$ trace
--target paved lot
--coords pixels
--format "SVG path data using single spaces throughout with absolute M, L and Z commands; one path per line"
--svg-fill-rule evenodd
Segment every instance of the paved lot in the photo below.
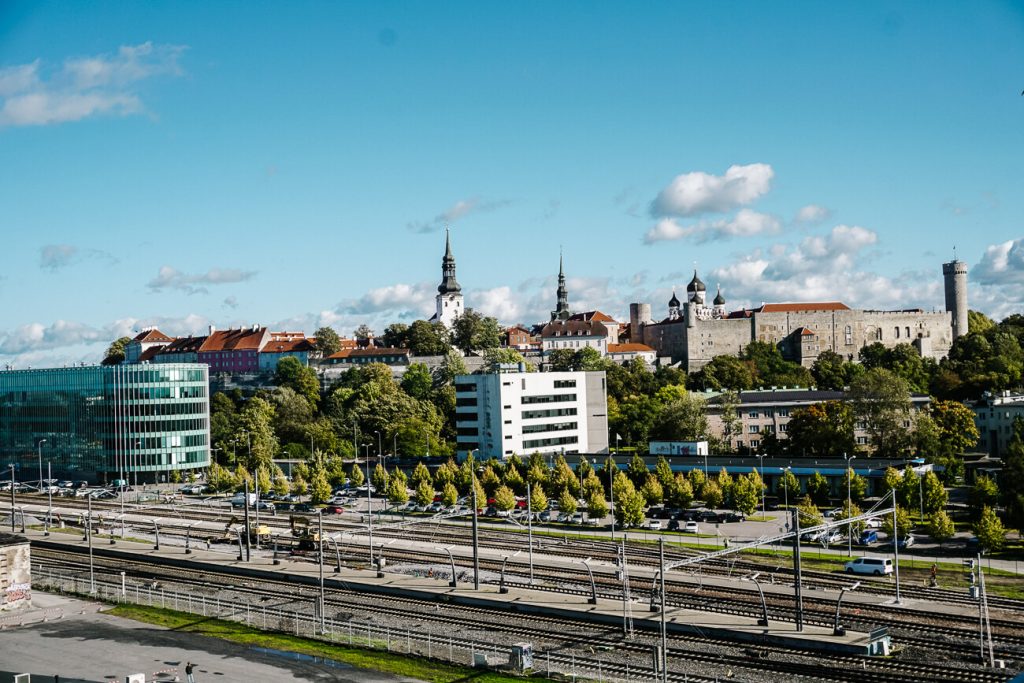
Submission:
M 284 654 L 267 653 L 213 638 L 168 630 L 96 612 L 91 604 L 36 592 L 33 599 L 38 608 L 63 608 L 63 619 L 8 629 L 0 637 L 0 683 L 13 682 L 15 673 L 31 673 L 33 683 L 54 681 L 57 674 L 61 683 L 124 681 L 127 674 L 145 672 L 148 681 L 185 681 L 184 667 L 188 660 L 197 663 L 195 674 L 196 683 L 223 682 L 299 681 L 353 683 L 407 683 L 415 680 L 349 667 L 345 664 L 292 659 Z

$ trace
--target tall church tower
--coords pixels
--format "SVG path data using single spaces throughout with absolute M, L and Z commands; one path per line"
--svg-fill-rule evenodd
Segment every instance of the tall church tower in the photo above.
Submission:
M 455 261 L 451 248 L 449 231 L 446 227 L 446 247 L 444 256 L 442 260 L 442 281 L 438 288 L 438 293 L 436 297 L 436 312 L 432 320 L 442 323 L 446 328 L 451 329 L 455 320 L 464 313 L 464 302 L 460 286 L 456 279 L 456 268 Z
M 957 260 L 954 255 L 954 260 L 948 263 L 944 263 L 942 267 L 944 277 L 946 310 L 952 314 L 952 331 L 954 340 L 968 333 L 967 271 L 967 267 L 964 262 Z
M 560 253 L 560 263 L 558 279 L 556 310 L 551 312 L 551 320 L 567 320 L 570 316 L 566 283 L 566 279 L 564 275 L 562 255 Z

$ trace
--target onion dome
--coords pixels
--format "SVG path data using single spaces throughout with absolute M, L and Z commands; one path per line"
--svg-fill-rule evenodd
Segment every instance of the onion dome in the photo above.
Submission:
M 715 306 L 722 306 L 726 303 L 724 298 L 722 295 L 719 287 L 715 298 L 713 302 Z
M 695 269 L 693 278 L 687 287 L 687 292 L 702 292 L 706 291 L 706 287 L 704 283 L 700 280 Z
M 677 308 L 680 306 L 680 302 L 677 297 L 675 291 L 673 290 L 672 296 L 667 305 L 671 308 Z

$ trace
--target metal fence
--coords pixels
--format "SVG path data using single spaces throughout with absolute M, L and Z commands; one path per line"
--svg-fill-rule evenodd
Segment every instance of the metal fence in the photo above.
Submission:
M 426 658 L 455 665 L 496 667 L 509 661 L 512 646 L 489 641 L 481 641 L 432 631 L 428 628 L 397 628 L 349 619 L 344 621 L 325 616 L 322 626 L 314 603 L 307 612 L 233 601 L 142 585 L 96 579 L 93 583 L 88 577 L 40 567 L 33 571 L 33 588 L 117 604 L 130 604 L 168 609 L 203 617 L 232 621 L 257 629 L 287 634 L 347 646 Z M 566 680 L 579 681 L 617 682 L 659 679 L 653 668 L 653 655 L 647 658 L 646 666 L 631 665 L 626 661 L 603 660 L 592 656 L 578 657 L 573 651 L 533 649 L 533 671 Z M 709 680 L 692 677 L 688 680 Z

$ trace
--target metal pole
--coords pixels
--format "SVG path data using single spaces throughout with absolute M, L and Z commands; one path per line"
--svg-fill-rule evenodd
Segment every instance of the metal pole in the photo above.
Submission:
M 47 488 L 48 498 L 48 507 L 46 521 L 44 528 L 44 535 L 49 537 L 50 533 L 49 528 L 52 515 L 52 489 L 49 484 Z M 52 472 L 51 463 L 47 462 L 47 468 L 48 478 L 52 479 Z
M 325 631 L 325 605 L 324 568 L 324 560 L 323 545 L 324 541 L 323 530 L 323 515 L 322 510 L 318 515 L 318 539 L 317 537 L 318 546 L 319 584 L 320 596 L 319 594 L 320 629 L 322 635 Z
M 474 590 L 479 591 L 480 587 L 479 553 L 478 502 L 476 476 L 474 470 L 472 479 L 473 499 L 473 521 L 472 525 L 473 545 L 474 581 Z
M 42 469 L 42 465 L 41 452 L 42 444 L 48 442 L 45 438 L 39 440 L 37 445 L 38 457 L 39 483 L 40 491 L 43 484 Z
M 898 507 L 896 502 L 896 488 L 891 490 L 893 502 L 892 523 L 893 533 L 894 570 L 895 574 L 896 590 L 895 604 L 901 604 L 899 570 L 898 541 L 897 515 Z
M 800 532 L 799 508 L 791 511 L 794 532 L 793 539 L 794 548 L 793 552 L 794 560 L 795 588 L 795 615 L 796 629 L 799 633 L 803 631 L 802 578 L 801 563 Z
M 919 513 L 921 522 L 923 525 L 924 521 L 923 498 L 923 476 L 918 474 L 919 486 L 919 503 L 920 509 Z
M 12 463 L 10 466 L 11 478 L 11 514 L 10 518 L 11 528 L 11 532 L 15 533 L 15 517 L 14 513 L 16 504 L 15 491 L 15 467 Z
M 95 594 L 96 590 L 93 555 L 92 526 L 91 519 L 91 496 L 87 496 L 88 519 L 87 526 L 87 531 L 89 558 L 90 588 L 90 593 Z
M 249 489 L 248 480 L 246 479 L 244 483 L 244 523 L 245 527 L 244 531 L 245 543 L 245 560 L 246 562 L 250 561 L 251 555 L 249 512 Z
M 848 487 L 847 510 L 847 517 L 852 516 L 852 497 L 851 490 L 853 474 L 852 467 L 852 462 L 857 456 L 852 454 L 847 459 L 847 472 L 846 472 Z M 852 557 L 852 536 L 854 529 L 852 524 L 847 524 L 848 546 L 848 557 Z
M 533 550 L 532 541 L 532 515 L 533 517 L 532 507 L 531 486 L 529 482 L 527 482 L 527 503 L 528 525 L 529 562 L 529 582 L 532 586 L 534 579 Z
M 611 516 L 611 539 L 614 543 L 615 537 L 615 516 L 614 518 L 615 504 L 613 490 L 613 480 L 611 464 L 611 459 L 605 464 L 608 470 L 609 486 L 609 493 Z M 616 452 L 618 452 L 618 435 L 616 435 Z
M 368 455 L 366 456 L 366 467 L 367 477 L 366 482 L 367 486 L 368 508 L 367 514 L 368 520 L 368 541 L 369 563 L 371 568 L 373 568 L 373 553 L 372 500 L 372 490 L 373 486 L 371 478 L 370 463 Z
M 255 498 L 255 516 L 256 534 L 254 538 L 256 550 L 259 550 L 259 538 L 260 516 L 260 512 L 259 508 L 260 502 L 260 494 L 259 479 L 260 467 L 258 467 L 254 470 L 255 474 L 254 478 Z M 251 460 L 251 453 L 250 455 L 250 462 Z
M 659 539 L 660 563 L 660 576 L 661 628 L 661 657 L 662 679 L 663 683 L 667 683 L 668 679 L 667 668 L 667 635 L 666 612 L 666 581 L 665 576 L 666 570 L 664 548 L 664 538 L 662 535 Z

